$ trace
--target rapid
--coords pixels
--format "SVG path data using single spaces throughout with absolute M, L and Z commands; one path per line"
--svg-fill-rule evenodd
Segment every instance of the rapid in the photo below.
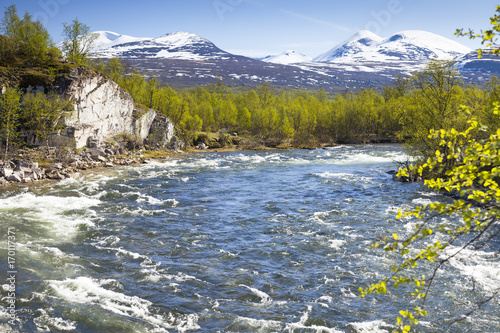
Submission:
M 423 185 L 394 182 L 387 172 L 406 157 L 400 145 L 346 145 L 331 148 L 308 150 L 247 151 L 188 154 L 139 166 L 108 169 L 56 182 L 44 182 L 0 190 L 0 274 L 2 289 L 0 312 L 0 332 L 242 332 L 321 332 L 346 333 L 391 332 L 399 310 L 408 308 L 407 300 L 397 290 L 382 297 L 359 298 L 358 289 L 383 278 L 397 262 L 398 256 L 369 248 L 371 243 L 393 233 L 410 234 L 416 221 L 395 219 L 398 209 L 408 210 L 419 204 L 448 199 L 426 189 Z M 470 317 L 451 326 L 446 324 L 467 312 L 469 304 L 500 289 L 499 245 L 477 250 L 468 249 L 440 271 L 444 278 L 432 290 L 433 297 L 428 301 L 429 315 L 415 332 L 500 332 L 500 314 L 497 297 L 483 306 Z M 15 267 L 16 308 L 15 319 L 10 316 L 7 299 L 9 289 L 8 274 Z M 11 254 L 16 265 L 9 268 Z M 8 234 L 15 236 L 9 244 Z

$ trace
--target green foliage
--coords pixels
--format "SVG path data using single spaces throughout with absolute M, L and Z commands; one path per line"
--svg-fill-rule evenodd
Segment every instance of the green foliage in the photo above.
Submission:
M 425 301 L 430 289 L 437 278 L 439 269 L 465 249 L 473 248 L 478 249 L 491 239 L 500 233 L 500 227 L 497 222 L 500 216 L 500 190 L 499 186 L 500 176 L 500 128 L 492 131 L 475 119 L 467 121 L 467 128 L 461 132 L 455 129 L 430 130 L 429 138 L 439 143 L 434 155 L 422 164 L 400 169 L 397 176 L 404 177 L 414 172 L 422 176 L 430 174 L 443 176 L 427 178 L 425 185 L 433 190 L 454 194 L 459 197 L 451 203 L 434 203 L 418 206 L 410 211 L 397 213 L 399 219 L 415 218 L 420 220 L 412 234 L 404 239 L 399 235 L 393 233 L 392 240 L 386 237 L 381 244 L 375 243 L 374 248 L 383 246 L 385 251 L 399 253 L 402 259 L 400 264 L 393 267 L 391 275 L 380 281 L 365 288 L 360 288 L 361 297 L 375 293 L 384 294 L 391 288 L 406 286 L 410 297 L 421 301 L 421 305 L 415 308 L 414 312 L 405 310 L 400 313 L 402 317 L 398 317 L 397 324 L 401 332 L 409 332 L 411 326 L 418 324 L 418 319 L 426 316 Z M 425 266 L 425 262 L 432 264 L 429 276 L 418 274 L 418 267 Z M 468 108 L 462 106 L 461 113 L 465 117 L 472 117 Z M 437 222 L 441 216 L 453 217 L 447 222 Z M 492 112 L 499 117 L 500 110 L 497 102 Z M 459 246 L 452 251 L 446 251 L 450 245 Z M 488 136 L 489 131 L 494 132 Z
M 5 92 L 0 96 L 0 133 L 3 138 L 5 142 L 5 158 L 7 158 L 8 151 L 10 146 L 16 138 L 18 133 L 17 129 L 19 125 L 20 109 L 20 105 L 21 93 L 17 89 L 11 88 L 7 88 Z
M 453 61 L 431 61 L 425 69 L 410 76 L 407 80 L 409 91 L 403 98 L 404 102 L 398 106 L 402 128 L 398 135 L 407 142 L 410 154 L 414 156 L 426 158 L 436 150 L 437 146 L 436 142 L 428 138 L 429 129 L 448 129 L 453 126 L 460 128 L 464 126 L 466 120 L 457 113 L 460 104 L 466 103 L 461 81 Z
M 15 5 L 11 5 L 5 9 L 4 15 L 0 27 L 6 38 L 2 38 L 1 42 L 2 46 L 0 64 L 5 65 L 11 65 L 20 59 L 24 59 L 26 64 L 33 66 L 43 64 L 59 56 L 60 54 L 53 44 L 49 34 L 43 25 L 38 21 L 33 21 L 32 17 L 27 11 L 21 20 L 17 13 L 17 9 Z
M 90 28 L 75 18 L 71 24 L 63 23 L 63 35 L 65 39 L 63 42 L 63 52 L 68 60 L 79 65 L 88 64 L 90 56 L 94 50 L 95 46 L 95 42 L 98 38 L 98 34 L 90 32 Z
M 481 30 L 479 34 L 470 29 L 464 33 L 464 29 L 456 29 L 455 35 L 463 37 L 469 37 L 470 39 L 474 39 L 478 38 L 481 39 L 481 44 L 487 48 L 485 49 L 478 49 L 478 55 L 480 59 L 483 53 L 489 53 L 493 54 L 498 55 L 500 54 L 500 50 L 498 42 L 498 35 L 500 32 L 500 7 L 498 4 L 496 7 L 496 12 L 490 19 L 491 28 L 487 30 Z
M 62 98 L 55 93 L 50 93 L 47 95 L 40 92 L 28 93 L 24 95 L 22 101 L 23 123 L 27 131 L 33 131 L 45 144 L 49 154 L 49 139 L 51 134 L 58 130 L 63 128 L 63 119 L 72 111 L 73 105 L 71 101 Z

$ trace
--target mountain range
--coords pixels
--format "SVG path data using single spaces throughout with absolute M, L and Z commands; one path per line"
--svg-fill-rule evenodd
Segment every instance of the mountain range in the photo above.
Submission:
M 483 83 L 491 76 L 500 74 L 500 60 L 488 55 L 479 60 L 475 51 L 447 38 L 425 31 L 410 30 L 397 33 L 385 38 L 379 36 L 369 31 L 360 31 L 347 40 L 315 58 L 311 58 L 296 51 L 286 51 L 281 54 L 255 59 L 230 53 L 220 49 L 212 42 L 195 34 L 184 32 L 176 32 L 153 38 L 127 36 L 108 31 L 98 31 L 96 57 L 107 59 L 114 57 L 121 59 L 126 63 L 175 87 L 188 87 L 199 84 L 213 83 L 215 77 L 221 77 L 225 83 L 234 86 L 251 86 L 267 82 L 277 86 L 306 89 L 317 89 L 321 87 L 328 91 L 341 91 L 371 87 L 380 87 L 391 82 L 399 74 L 405 75 L 424 67 L 431 59 L 446 60 L 455 60 L 466 82 Z

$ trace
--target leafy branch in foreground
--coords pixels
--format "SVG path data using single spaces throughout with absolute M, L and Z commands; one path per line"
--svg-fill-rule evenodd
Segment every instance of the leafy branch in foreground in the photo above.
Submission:
M 480 33 L 477 33 L 470 29 L 466 32 L 462 29 L 456 29 L 455 35 L 462 37 L 468 37 L 471 39 L 481 38 L 481 44 L 486 46 L 487 49 L 486 52 L 498 55 L 500 54 L 499 44 L 497 43 L 498 39 L 497 35 L 500 33 L 500 7 L 498 4 L 496 7 L 496 12 L 490 19 L 491 29 L 483 31 L 482 29 Z M 480 59 L 484 50 L 478 48 L 478 55 Z
M 372 294 L 386 294 L 390 287 L 397 288 L 401 286 L 407 286 L 409 295 L 420 305 L 411 310 L 401 310 L 397 319 L 397 327 L 400 332 L 409 332 L 412 326 L 418 324 L 420 318 L 428 316 L 425 307 L 427 298 L 435 280 L 439 277 L 440 269 L 452 259 L 466 249 L 480 249 L 499 237 L 500 233 L 500 225 L 498 221 L 500 214 L 500 129 L 487 137 L 487 127 L 475 120 L 469 120 L 467 130 L 460 132 L 454 129 L 446 130 L 430 130 L 429 139 L 439 141 L 439 149 L 435 151 L 435 155 L 422 164 L 399 169 L 398 177 L 408 177 L 409 173 L 417 173 L 421 175 L 442 175 L 425 180 L 425 185 L 430 189 L 450 194 L 456 198 L 451 204 L 439 202 L 419 206 L 408 212 L 399 212 L 397 218 L 415 218 L 420 220 L 412 234 L 404 238 L 394 233 L 391 240 L 386 236 L 381 244 L 375 243 L 373 247 L 383 247 L 385 251 L 399 254 L 402 260 L 400 264 L 393 267 L 391 274 L 377 283 L 359 290 L 362 297 Z M 498 296 L 499 289 L 475 305 L 479 307 Z M 500 116 L 500 111 L 498 103 L 494 106 L 494 114 Z M 469 110 L 464 107 L 460 111 L 470 116 Z M 450 217 L 445 220 L 437 221 L 437 217 Z M 427 277 L 422 271 L 428 272 Z M 465 315 L 472 315 L 472 311 Z

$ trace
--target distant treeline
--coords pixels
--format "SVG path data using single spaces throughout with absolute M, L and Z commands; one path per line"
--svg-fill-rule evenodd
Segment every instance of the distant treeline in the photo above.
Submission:
M 327 94 L 322 88 L 314 92 L 293 90 L 276 93 L 270 84 L 264 84 L 248 91 L 236 92 L 229 88 L 219 78 L 212 84 L 179 91 L 175 91 L 167 85 L 162 86 L 155 77 L 147 78 L 135 71 L 126 71 L 125 67 L 118 59 L 111 59 L 105 63 L 99 62 L 94 67 L 107 74 L 129 92 L 137 102 L 161 112 L 174 122 L 185 139 L 193 141 L 199 131 L 214 132 L 222 130 L 250 136 L 273 144 L 314 145 L 325 143 L 355 143 L 396 139 L 412 143 L 418 152 L 431 148 L 434 144 L 427 140 L 429 129 L 464 128 L 467 119 L 462 119 L 457 112 L 461 105 L 466 105 L 473 111 L 472 115 L 496 128 L 498 124 L 491 110 L 493 103 L 500 100 L 500 80 L 494 77 L 483 87 L 464 84 L 452 61 L 433 61 L 423 70 L 406 77 L 398 77 L 391 86 L 386 86 L 382 91 L 369 89 L 341 94 Z

